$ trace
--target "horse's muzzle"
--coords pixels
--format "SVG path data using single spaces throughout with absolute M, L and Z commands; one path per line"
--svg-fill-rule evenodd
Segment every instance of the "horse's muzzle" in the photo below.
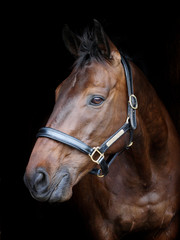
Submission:
M 38 168 L 34 173 L 29 176 L 26 173 L 24 176 L 24 180 L 25 184 L 28 188 L 32 196 L 37 200 L 42 201 L 57 202 L 61 202 L 67 200 L 71 197 L 72 193 L 72 191 L 70 187 L 70 175 L 68 170 L 67 169 L 63 169 L 57 173 L 53 179 L 54 180 L 50 180 L 50 177 L 46 170 L 42 168 Z

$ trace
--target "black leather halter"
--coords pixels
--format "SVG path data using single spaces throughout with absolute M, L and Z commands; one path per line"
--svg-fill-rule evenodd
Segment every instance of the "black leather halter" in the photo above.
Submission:
M 130 66 L 128 62 L 125 57 L 121 56 L 121 61 L 123 65 L 125 73 L 127 85 L 128 93 L 128 115 L 126 121 L 123 126 L 119 129 L 111 136 L 100 146 L 95 147 L 91 147 L 86 144 L 80 140 L 67 134 L 60 131 L 52 128 L 46 127 L 41 128 L 37 134 L 37 137 L 46 137 L 67 145 L 76 149 L 84 153 L 85 154 L 89 155 L 90 159 L 94 162 L 100 166 L 100 168 L 94 168 L 90 173 L 94 174 L 100 177 L 107 175 L 109 168 L 110 164 L 114 161 L 118 154 L 122 153 L 124 150 L 129 148 L 133 143 L 132 141 L 133 137 L 133 130 L 135 130 L 137 126 L 136 117 L 136 109 L 138 108 L 138 104 L 137 99 L 133 91 L 133 81 Z M 130 140 L 128 145 L 124 147 L 121 151 L 109 156 L 105 161 L 105 155 L 104 155 L 108 148 L 128 131 L 130 131 Z

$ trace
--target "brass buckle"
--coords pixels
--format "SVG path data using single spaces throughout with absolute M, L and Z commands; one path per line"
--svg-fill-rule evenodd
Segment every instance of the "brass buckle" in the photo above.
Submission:
M 136 96 L 133 94 L 132 93 L 129 97 L 129 103 L 132 109 L 136 110 L 138 107 L 138 102 Z M 134 99 L 135 104 L 133 104 L 132 99 Z
M 104 158 L 104 153 L 102 153 L 99 151 L 99 147 L 95 147 L 93 148 L 94 150 L 91 155 L 90 153 L 89 155 L 92 161 L 98 164 L 99 164 L 101 159 Z M 96 160 L 95 158 L 94 160 L 95 154 L 99 154 L 99 156 L 96 156 Z

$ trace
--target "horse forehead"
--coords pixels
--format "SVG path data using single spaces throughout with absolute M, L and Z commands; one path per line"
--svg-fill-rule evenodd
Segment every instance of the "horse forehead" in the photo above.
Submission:
M 88 66 L 86 66 L 80 71 L 78 75 L 78 79 L 80 82 L 84 80 L 84 84 L 86 84 L 89 86 L 106 87 L 111 83 L 111 78 L 113 74 L 113 71 L 111 74 L 110 68 L 109 70 L 108 66 L 98 63 L 93 63 Z

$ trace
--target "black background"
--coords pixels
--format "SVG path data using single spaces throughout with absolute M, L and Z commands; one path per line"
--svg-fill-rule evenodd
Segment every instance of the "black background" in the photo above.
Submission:
M 74 239 L 91 239 L 76 208 L 71 201 L 59 204 L 39 203 L 31 197 L 23 182 L 23 175 L 34 143 L 37 130 L 44 125 L 54 105 L 54 92 L 57 85 L 69 75 L 74 58 L 67 52 L 61 37 L 63 25 L 67 23 L 73 31 L 81 33 L 86 25 L 94 18 L 101 22 L 106 32 L 114 43 L 132 58 L 135 62 L 146 74 L 170 113 L 179 132 L 180 128 L 179 118 L 180 114 L 179 107 L 180 101 L 179 92 L 180 88 L 179 71 L 179 25 L 178 6 L 170 5 L 165 8 L 161 6 L 157 9 L 157 5 L 131 6 L 129 2 L 126 6 L 119 5 L 107 6 L 105 12 L 101 6 L 99 11 L 96 6 L 90 6 L 90 2 L 75 8 L 69 3 L 62 6 L 54 6 L 50 9 L 48 4 L 39 6 L 33 5 L 6 6 L 3 21 L 3 27 L 5 31 L 3 48 L 4 52 L 3 65 L 6 74 L 3 78 L 2 94 L 7 95 L 3 100 L 4 111 L 2 117 L 7 126 L 2 128 L 5 132 L 5 152 L 2 159 L 3 166 L 2 171 L 2 183 L 3 188 L 2 197 L 2 239 L 44 239 L 72 239 L 72 234 Z

